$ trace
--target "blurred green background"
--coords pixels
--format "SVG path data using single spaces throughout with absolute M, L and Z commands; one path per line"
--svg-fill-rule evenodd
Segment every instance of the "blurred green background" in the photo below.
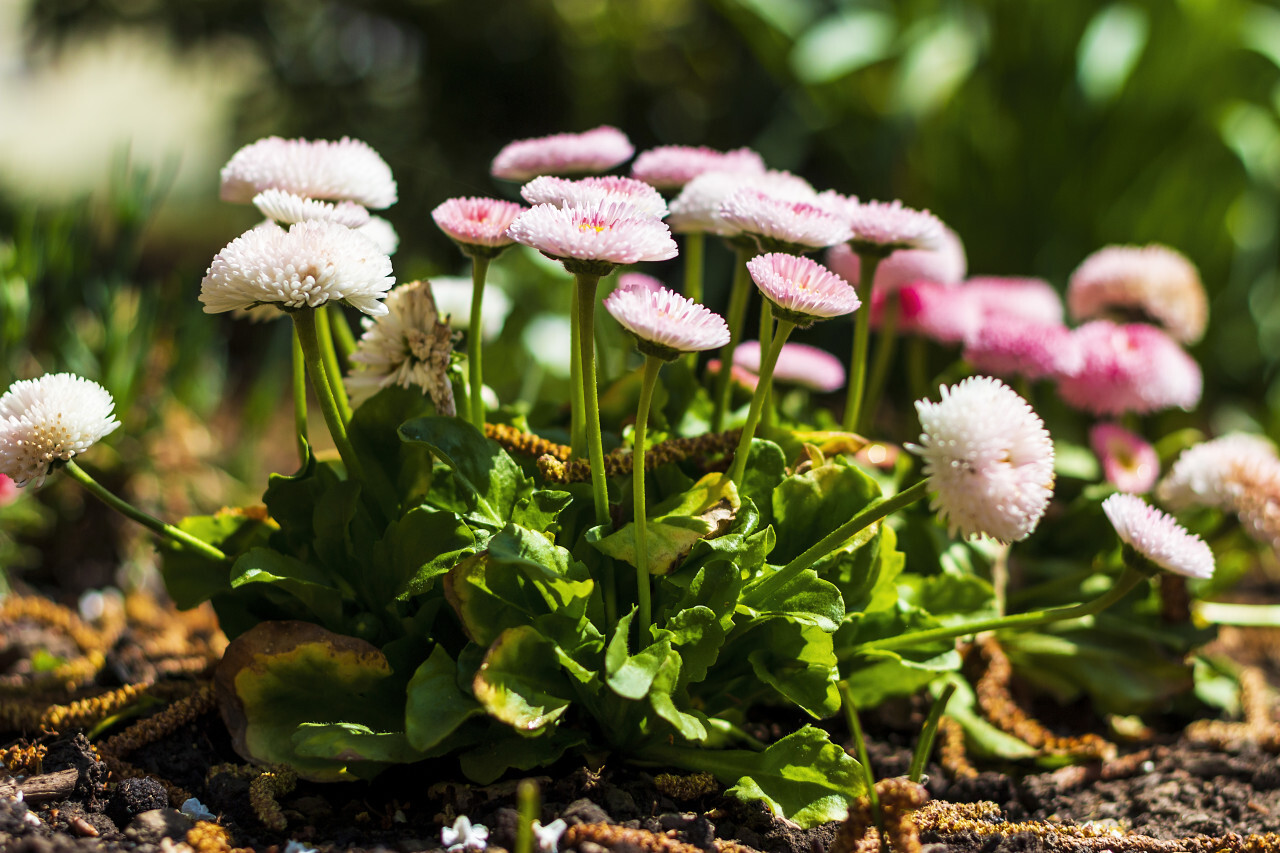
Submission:
M 384 214 L 399 230 L 398 279 L 464 271 L 462 259 L 432 225 L 428 212 L 447 196 L 515 193 L 488 178 L 489 159 L 511 139 L 613 123 L 641 149 L 668 143 L 756 147 L 773 167 L 794 170 L 824 188 L 931 209 L 960 233 L 974 274 L 1038 274 L 1063 287 L 1075 264 L 1104 244 L 1162 242 L 1181 250 L 1199 266 L 1212 298 L 1210 333 L 1194 352 L 1206 370 L 1206 405 L 1188 420 L 1215 432 L 1253 422 L 1280 436 L 1280 238 L 1280 8 L 1251 0 L 1139 0 L 1099 3 L 1034 0 L 913 0 L 897 3 L 848 0 L 372 0 L 0 0 L 0 377 L 6 382 L 46 369 L 72 369 L 101 378 L 125 401 L 163 387 L 201 424 L 220 418 L 245 434 L 268 429 L 281 377 L 240 369 L 283 343 L 279 330 L 201 319 L 195 298 L 202 272 L 218 249 L 257 220 L 254 211 L 217 202 L 217 170 L 237 147 L 265 135 L 364 138 L 392 164 L 402 201 Z M 567 289 L 516 286 L 514 311 L 497 346 L 518 349 L 522 328 L 539 313 L 567 301 Z M 165 416 L 160 406 L 127 417 L 149 423 Z M 509 376 L 503 398 L 521 393 L 521 376 Z M 516 260 L 507 281 L 539 267 Z M 228 388 L 238 405 L 218 403 Z

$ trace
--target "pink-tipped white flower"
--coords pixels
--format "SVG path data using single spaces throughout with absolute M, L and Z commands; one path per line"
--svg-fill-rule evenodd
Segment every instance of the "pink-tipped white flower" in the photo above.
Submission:
M 444 233 L 460 246 L 465 254 L 492 257 L 515 242 L 508 234 L 509 226 L 526 208 L 516 203 L 481 197 L 461 197 L 447 200 L 436 207 L 432 213 L 433 220 Z
M 1116 493 L 1102 501 L 1102 508 L 1122 541 L 1143 557 L 1161 568 L 1189 577 L 1206 579 L 1212 577 L 1215 566 L 1213 553 L 1201 538 L 1190 533 L 1167 514 L 1151 506 L 1135 495 Z
M 798 385 L 819 392 L 832 392 L 845 387 L 846 379 L 845 369 L 840 359 L 819 348 L 800 343 L 789 342 L 784 344 L 779 354 L 772 377 L 773 381 Z M 734 365 L 758 374 L 761 361 L 761 349 L 759 340 L 743 341 L 734 351 Z
M 723 317 L 699 304 L 666 288 L 652 290 L 642 286 L 616 288 L 604 301 L 604 307 L 624 328 L 635 336 L 641 352 L 670 360 L 681 354 L 718 348 L 728 343 L 731 334 Z
M 776 251 L 807 252 L 844 242 L 850 235 L 849 227 L 839 217 L 812 203 L 776 197 L 763 190 L 748 187 L 732 193 L 720 206 L 719 215 L 720 219 L 743 234 L 753 237 L 763 249 Z
M 1071 331 L 1059 323 L 1044 323 L 1012 317 L 1001 318 L 988 315 L 966 335 L 963 356 L 978 372 L 1004 377 L 1024 377 L 1032 380 L 1075 373 L 1083 365 L 1083 356 Z
M 897 250 L 914 249 L 928 249 L 937 250 L 943 247 L 945 226 L 933 214 L 904 206 L 901 201 L 885 202 L 876 201 L 860 202 L 853 198 L 846 207 L 846 216 L 852 232 L 851 244 L 856 251 L 887 255 Z
M 572 273 L 584 263 L 591 273 L 606 274 L 614 265 L 626 265 L 644 261 L 664 260 L 677 256 L 677 247 L 666 224 L 652 217 L 638 216 L 627 204 L 602 203 L 584 208 L 559 208 L 550 204 L 535 205 L 513 220 L 508 233 L 515 241 L 536 249 L 548 256 L 565 262 Z
M 640 153 L 632 165 L 631 174 L 635 178 L 662 190 L 679 189 L 698 176 L 711 171 L 755 173 L 765 172 L 764 159 L 755 151 L 745 148 L 722 152 L 705 147 L 670 145 L 657 147 Z
M 1159 460 L 1152 445 L 1137 435 L 1115 424 L 1099 423 L 1090 430 L 1090 445 L 1102 464 L 1105 479 L 1122 492 L 1140 494 L 1148 492 L 1154 485 L 1159 474 Z
M 778 253 L 771 253 L 755 257 L 746 264 L 751 277 L 764 296 L 772 303 L 775 315 L 804 327 L 817 320 L 848 314 L 858 309 L 861 303 L 852 287 L 841 278 L 820 264 L 805 257 Z
M 70 373 L 61 373 L 15 382 L 0 399 L 0 473 L 10 478 L 16 486 L 41 485 L 56 462 L 70 460 L 119 427 L 113 413 L 114 402 L 110 394 L 100 385 Z
M 911 249 L 896 251 L 880 262 L 876 269 L 873 285 L 871 323 L 878 326 L 878 303 L 882 302 L 885 295 L 913 283 L 924 281 L 946 286 L 953 286 L 963 282 L 967 269 L 967 259 L 963 245 L 957 233 L 943 225 L 940 244 L 935 249 Z M 861 262 L 859 256 L 848 243 L 830 247 L 825 259 L 829 267 L 850 282 L 860 282 Z
M 1160 481 L 1156 494 L 1161 504 L 1177 512 L 1195 506 L 1228 509 L 1234 506 L 1241 493 L 1241 476 L 1244 472 L 1273 470 L 1280 467 L 1275 445 L 1264 436 L 1245 433 L 1231 433 L 1189 448 L 1181 453 L 1166 476 Z
M 368 208 L 382 209 L 397 201 L 397 188 L 387 164 L 367 143 L 345 137 L 338 141 L 289 139 L 272 136 L 255 142 L 238 150 L 221 172 L 221 199 L 235 203 L 248 203 L 264 190 L 279 189 L 305 198 L 355 202 Z
M 1074 329 L 1073 335 L 1083 359 L 1079 370 L 1059 377 L 1059 391 L 1064 400 L 1074 407 L 1100 415 L 1116 415 L 1128 412 L 1146 413 L 1176 407 L 1190 410 L 1197 404 L 1201 396 L 1203 379 L 1199 366 L 1181 347 L 1160 329 L 1146 324 L 1117 325 L 1107 321 L 1094 321 Z
M 1068 286 L 1067 299 L 1073 318 L 1084 319 L 1103 317 L 1116 313 L 1122 317 L 1135 312 L 1158 323 L 1174 338 L 1184 343 L 1194 343 L 1202 337 L 1207 324 L 1208 299 L 1197 269 L 1184 255 L 1168 247 L 1153 244 L 1144 247 L 1130 246 L 1108 246 L 1090 255 L 1073 273 Z
M 366 208 L 352 202 L 331 203 L 304 197 L 282 189 L 267 189 L 253 197 L 252 202 L 264 216 L 278 224 L 285 225 L 311 220 L 330 221 L 351 228 L 358 228 L 368 223 L 371 217 Z
M 954 386 L 941 388 L 941 402 L 922 400 L 915 403 L 922 427 L 920 445 L 908 444 L 906 448 L 925 459 L 924 471 L 934 496 L 931 506 L 947 524 L 952 535 L 959 531 L 966 538 L 985 535 L 1006 543 L 1024 539 L 1035 529 L 1052 496 L 1054 483 L 1054 448 L 1041 419 L 1020 396 L 998 380 L 990 377 L 971 377 Z
M 603 126 L 579 134 L 565 133 L 514 141 L 505 146 L 492 161 L 491 174 L 497 178 L 515 181 L 526 181 L 541 175 L 554 175 L 558 176 L 604 172 L 630 159 L 634 153 L 634 148 L 624 133 L 614 127 Z
M 622 274 L 618 277 L 618 285 L 616 289 L 638 290 L 655 292 L 665 288 L 661 281 L 651 276 L 641 273 L 630 272 Z
M 448 323 L 438 312 L 429 282 L 423 280 L 406 283 L 392 290 L 386 297 L 387 313 L 380 318 L 364 318 L 365 330 L 350 360 L 361 366 L 344 379 L 353 404 L 358 405 L 383 388 L 393 385 L 408 388 L 416 385 L 429 396 L 439 414 L 451 416 L 456 414 L 456 405 L 448 373 L 454 335 Z
M 206 313 L 217 313 L 268 304 L 284 308 L 317 307 L 329 301 L 342 301 L 370 315 L 382 315 L 387 310 L 380 300 L 394 283 L 390 258 L 364 236 L 338 224 L 321 221 L 307 221 L 292 225 L 287 231 L 269 222 L 236 238 L 215 257 L 202 282 L 200 299 Z
M 637 214 L 661 219 L 668 215 L 667 203 L 656 189 L 643 181 L 619 176 L 600 176 L 573 180 L 551 176 L 540 176 L 521 187 L 521 195 L 531 205 L 548 203 L 560 207 L 587 207 L 606 202 L 615 202 L 630 205 Z
M 721 214 L 721 205 L 734 193 L 745 188 L 758 189 L 778 199 L 816 204 L 818 194 L 810 184 L 802 178 L 787 172 L 770 170 L 762 173 L 713 171 L 702 174 L 690 181 L 670 204 L 670 215 L 667 220 L 672 230 L 678 233 L 709 233 L 728 238 L 736 237 L 741 233 L 740 229 L 726 221 Z

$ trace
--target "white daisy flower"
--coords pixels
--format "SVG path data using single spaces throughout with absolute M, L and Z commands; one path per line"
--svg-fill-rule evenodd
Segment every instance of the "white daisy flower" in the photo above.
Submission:
M 56 461 L 69 461 L 120 426 L 113 413 L 114 402 L 110 394 L 97 383 L 69 373 L 59 373 L 14 383 L 0 399 L 0 472 L 11 478 L 17 486 L 41 486 Z
M 355 202 L 368 208 L 381 209 L 397 202 L 397 187 L 387 163 L 367 143 L 345 137 L 338 141 L 289 139 L 272 136 L 257 141 L 240 149 L 222 170 L 220 195 L 223 200 L 235 203 L 247 203 L 264 190 L 280 189 L 305 198 Z
M 856 250 L 885 254 L 904 249 L 922 249 L 939 250 L 945 246 L 945 226 L 931 212 L 916 210 L 905 206 L 898 200 L 890 202 L 873 201 L 861 202 L 851 198 L 846 207 L 847 220 L 853 232 L 851 243 Z
M 253 197 L 253 203 L 264 216 L 277 223 L 286 225 L 309 220 L 321 220 L 334 222 L 350 228 L 358 228 L 369 222 L 371 216 L 363 206 L 349 202 L 331 203 L 303 197 L 282 189 L 267 189 Z
M 1134 549 L 1138 554 L 1162 568 L 1186 576 L 1196 578 L 1211 578 L 1215 567 L 1213 554 L 1208 545 L 1199 537 L 1190 533 L 1167 514 L 1152 507 L 1136 495 L 1116 493 L 1102 501 L 1102 508 L 1122 541 Z

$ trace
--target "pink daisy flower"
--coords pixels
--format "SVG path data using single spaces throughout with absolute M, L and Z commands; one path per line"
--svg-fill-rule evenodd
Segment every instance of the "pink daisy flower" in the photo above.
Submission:
M 362 141 L 345 137 L 335 142 L 323 140 L 287 139 L 272 136 L 247 145 L 236 152 L 222 171 L 220 196 L 225 202 L 248 203 L 263 190 L 278 189 L 306 198 L 351 201 L 369 208 L 382 209 L 397 201 L 397 188 L 388 165 L 372 148 Z
M 1196 267 L 1181 253 L 1161 245 L 1142 246 L 1108 246 L 1090 255 L 1073 273 L 1069 283 L 1067 297 L 1072 316 L 1077 319 L 1105 317 L 1114 312 L 1122 318 L 1136 314 L 1142 319 L 1150 319 L 1162 326 L 1176 339 L 1184 343 L 1194 343 L 1202 337 L 1207 324 L 1208 308 L 1207 296 Z
M 1137 435 L 1115 424 L 1099 423 L 1090 430 L 1090 444 L 1103 466 L 1105 479 L 1122 492 L 1137 494 L 1145 493 L 1153 487 L 1159 474 L 1159 461 L 1153 446 Z
M 1075 373 L 1083 364 L 1083 356 L 1071 331 L 1061 324 L 1050 324 L 1013 318 L 995 318 L 988 316 L 966 335 L 963 357 L 979 372 L 1005 377 L 1022 376 L 1032 380 Z
M 802 253 L 833 245 L 848 240 L 850 229 L 840 218 L 814 204 L 775 197 L 762 190 L 748 187 L 732 193 L 720 206 L 719 215 L 721 220 L 742 233 L 755 238 L 762 250 Z
M 907 444 L 907 449 L 923 458 L 930 491 L 936 492 L 931 504 L 954 536 L 957 532 L 967 538 L 985 535 L 1006 543 L 1023 540 L 1035 529 L 1052 496 L 1054 483 L 1054 448 L 1042 421 L 1018 394 L 998 380 L 990 377 L 971 377 L 954 386 L 941 388 L 941 402 L 922 400 L 915 402 L 922 429 L 920 444 Z
M 661 281 L 651 276 L 641 273 L 630 272 L 619 275 L 617 290 L 625 289 L 651 291 L 658 291 L 666 288 Z
M 517 242 L 533 247 L 548 256 L 565 262 L 569 271 L 603 275 L 611 271 L 614 266 L 669 259 L 677 255 L 677 247 L 666 224 L 655 218 L 637 215 L 628 205 L 611 202 L 603 202 L 584 208 L 559 208 L 550 204 L 536 205 L 516 218 L 508 229 L 509 236 Z
M 445 234 L 461 247 L 465 255 L 495 256 L 515 241 L 507 233 L 511 223 L 527 209 L 516 203 L 481 197 L 463 197 L 449 199 L 437 206 L 432 213 L 432 218 Z
M 683 296 L 663 287 L 653 290 L 643 287 L 617 287 L 604 301 L 604 307 L 623 327 L 637 338 L 638 347 L 642 353 L 668 360 L 676 359 L 680 354 L 718 348 L 729 342 L 730 334 L 727 324 L 721 316 Z
M 942 246 L 944 225 L 931 213 L 906 207 L 900 201 L 886 202 L 875 201 L 861 202 L 852 198 L 846 208 L 846 217 L 852 231 L 851 243 L 856 251 L 888 255 L 896 250 L 913 249 L 938 249 Z
M 278 189 L 268 189 L 253 197 L 252 202 L 265 217 L 279 224 L 286 225 L 309 220 L 322 220 L 335 222 L 350 228 L 359 228 L 367 224 L 371 218 L 366 208 L 352 202 L 329 203 L 296 195 L 286 190 Z
M 666 201 L 654 187 L 642 181 L 620 176 L 589 177 L 577 180 L 573 180 L 551 176 L 539 176 L 521 188 L 521 196 L 532 205 L 547 203 L 560 207 L 585 207 L 603 202 L 618 202 L 631 205 L 638 214 L 664 219 L 668 213 Z
M 1074 407 L 1100 415 L 1117 415 L 1128 411 L 1146 413 L 1173 407 L 1191 409 L 1198 403 L 1202 390 L 1202 375 L 1197 363 L 1160 329 L 1146 324 L 1117 325 L 1107 321 L 1093 321 L 1077 328 L 1072 334 L 1084 360 L 1077 371 L 1059 376 L 1059 391 L 1065 401 Z
M 961 343 L 982 324 L 982 310 L 977 301 L 969 298 L 964 288 L 945 285 L 922 280 L 902 287 L 899 291 L 899 329 L 904 332 L 918 334 L 943 343 Z M 873 291 L 872 310 L 877 306 L 877 291 Z M 880 297 L 879 304 L 882 309 L 884 297 Z
M 1046 281 L 1037 278 L 984 276 L 971 278 L 964 282 L 963 289 L 969 298 L 975 302 L 989 322 L 1014 318 L 1029 322 L 1062 326 L 1064 319 L 1062 300 L 1055 289 Z
M 956 233 L 943 225 L 940 243 L 936 249 L 910 249 L 896 251 L 879 263 L 873 284 L 872 325 L 877 325 L 877 302 L 882 302 L 884 294 L 896 291 L 914 282 L 926 281 L 949 286 L 958 285 L 963 281 L 967 270 L 967 260 L 963 244 Z M 830 268 L 850 282 L 860 281 L 861 265 L 859 256 L 848 243 L 830 247 L 825 259 Z
M 1152 507 L 1136 495 L 1116 493 L 1102 501 L 1102 508 L 1122 541 L 1142 557 L 1161 568 L 1189 577 L 1206 579 L 1212 577 L 1215 566 L 1213 553 L 1201 538 L 1191 534 L 1166 513 Z
M 823 266 L 807 258 L 779 253 L 770 253 L 756 257 L 747 263 L 748 272 L 764 296 L 771 302 L 778 317 L 801 326 L 806 326 L 817 320 L 848 314 L 859 308 L 860 302 L 853 288 L 841 278 Z
M 844 388 L 846 380 L 845 368 L 839 359 L 822 349 L 804 344 L 787 342 L 783 345 L 774 369 L 773 380 L 798 385 L 815 391 L 828 393 Z M 734 352 L 734 365 L 758 374 L 761 361 L 761 349 L 759 340 L 743 341 Z
M 631 174 L 635 178 L 662 190 L 680 189 L 695 177 L 710 171 L 762 173 L 765 169 L 763 158 L 755 151 L 745 148 L 722 152 L 705 147 L 670 145 L 657 147 L 640 153 L 632 165 Z
M 632 158 L 634 148 L 625 134 L 612 126 L 602 126 L 579 134 L 565 133 L 514 141 L 505 146 L 492 161 L 491 173 L 494 177 L 515 181 L 527 181 L 540 175 L 566 175 L 605 172 Z
M 732 238 L 740 234 L 740 229 L 724 220 L 720 207 L 734 193 L 745 188 L 758 189 L 776 198 L 815 204 L 818 194 L 806 180 L 788 172 L 771 170 L 761 173 L 726 172 L 722 171 L 706 172 L 690 181 L 670 204 L 669 226 L 677 233 L 694 232 L 712 233 L 722 237 Z
M 1265 471 L 1280 467 L 1275 445 L 1263 435 L 1243 433 L 1230 433 L 1186 449 L 1179 456 L 1166 476 L 1160 481 L 1156 494 L 1160 503 L 1175 511 L 1197 506 L 1227 509 L 1234 505 L 1241 491 L 1240 473 L 1251 470 Z

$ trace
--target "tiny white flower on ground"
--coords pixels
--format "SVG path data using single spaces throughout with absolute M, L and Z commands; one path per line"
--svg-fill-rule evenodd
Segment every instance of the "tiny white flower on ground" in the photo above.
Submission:
M 1199 537 L 1191 534 L 1167 514 L 1149 505 L 1139 497 L 1130 494 L 1116 493 L 1103 500 L 1102 508 L 1122 541 L 1134 549 L 1138 554 L 1161 568 L 1193 578 L 1210 578 L 1214 571 L 1214 556 L 1207 544 Z
M 196 798 L 192 797 L 185 800 L 181 805 L 179 811 L 194 820 L 203 821 L 216 821 L 216 815 L 209 810 L 203 803 Z
M 405 388 L 416 385 L 429 395 L 438 413 L 451 416 L 456 414 L 456 405 L 448 373 L 454 333 L 437 311 L 429 281 L 422 280 L 404 284 L 389 293 L 386 301 L 387 313 L 376 320 L 365 318 L 365 330 L 350 360 L 363 366 L 346 377 L 346 385 L 354 405 L 358 405 L 382 388 L 395 384 Z
M 558 818 L 544 827 L 539 820 L 534 820 L 531 825 L 534 836 L 540 853 L 556 853 L 559 847 L 560 840 L 567 828 L 566 822 L 562 819 Z
M 42 485 L 55 462 L 71 460 L 120 426 L 113 413 L 114 402 L 109 392 L 96 383 L 69 373 L 59 373 L 14 383 L 0 399 L 0 473 L 9 476 L 17 486 Z
M 329 301 L 342 301 L 372 316 L 387 313 L 381 300 L 394 283 L 391 261 L 371 240 L 348 228 L 331 222 L 309 221 L 293 224 L 287 231 L 273 224 L 264 224 L 236 238 L 215 257 L 202 282 L 200 298 L 206 313 L 217 313 L 269 304 L 285 308 L 317 307 Z
M 284 848 L 283 853 L 317 853 L 316 848 L 310 847 L 299 841 L 291 839 L 287 843 Z
M 495 157 L 491 165 L 491 173 L 494 177 L 516 181 L 526 181 L 541 175 L 554 175 L 558 176 L 604 172 L 630 159 L 634 152 L 634 148 L 624 133 L 616 128 L 605 125 L 580 134 L 566 133 L 514 141 L 505 146 Z
M 931 505 L 947 523 L 952 536 L 958 531 L 966 538 L 984 534 L 1005 543 L 1023 540 L 1035 530 L 1052 496 L 1054 483 L 1054 448 L 1043 421 L 1018 394 L 998 380 L 990 377 L 971 377 L 951 387 L 943 387 L 941 402 L 922 400 L 915 403 L 922 427 L 920 445 L 908 444 L 906 448 L 925 459 L 925 473 L 934 496 Z
M 351 202 L 340 202 L 336 204 L 308 198 L 280 189 L 268 189 L 253 197 L 253 203 L 264 216 L 278 224 L 286 225 L 309 220 L 331 221 L 350 228 L 358 228 L 368 223 L 371 217 L 366 208 Z
M 473 826 L 469 818 L 464 815 L 459 815 L 453 827 L 443 827 L 441 831 L 442 842 L 449 853 L 470 849 L 475 850 L 486 850 L 489 832 L 487 827 L 477 824 Z
M 682 353 L 703 351 L 724 346 L 730 339 L 729 327 L 721 316 L 683 296 L 663 287 L 653 290 L 641 286 L 616 288 L 604 301 L 604 307 L 624 328 L 637 338 L 639 350 L 643 353 L 670 360 Z
M 858 309 L 861 304 L 854 289 L 843 279 L 820 264 L 807 258 L 788 254 L 772 253 L 755 257 L 746 264 L 753 280 L 764 296 L 773 304 L 776 316 L 805 327 L 816 320 L 849 314 Z
M 396 203 L 397 188 L 389 166 L 366 142 L 345 137 L 338 141 L 287 139 L 273 136 L 259 140 L 238 150 L 221 172 L 221 199 L 235 203 L 248 203 L 263 190 L 280 189 L 305 198 L 355 202 L 368 208 L 381 209 Z

